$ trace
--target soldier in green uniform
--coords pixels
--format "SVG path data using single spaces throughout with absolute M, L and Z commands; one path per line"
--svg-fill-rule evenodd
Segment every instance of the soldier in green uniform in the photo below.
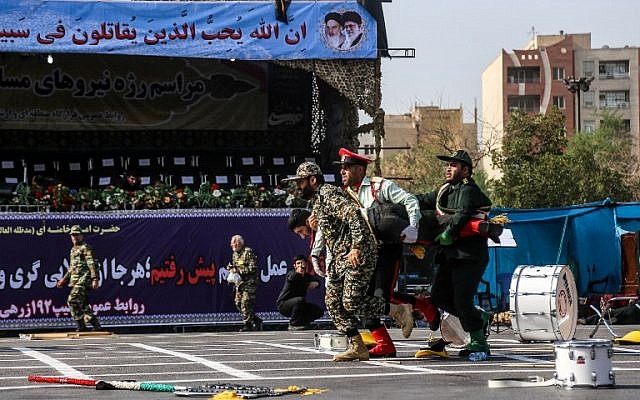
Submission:
M 243 237 L 239 235 L 234 235 L 231 239 L 230 245 L 233 251 L 231 271 L 240 274 L 241 280 L 235 284 L 236 291 L 234 300 L 236 307 L 240 312 L 243 318 L 244 325 L 240 330 L 241 332 L 258 330 L 262 330 L 262 320 L 254 314 L 254 309 L 258 279 L 257 257 L 252 249 L 246 246 Z
M 80 226 L 75 225 L 71 227 L 70 235 L 73 246 L 70 252 L 69 268 L 64 277 L 57 282 L 56 286 L 61 287 L 67 284 L 71 289 L 67 302 L 72 318 L 77 322 L 77 331 L 87 331 L 87 323 L 91 324 L 94 330 L 102 329 L 98 320 L 88 302 L 88 297 L 89 289 L 98 289 L 98 265 L 91 247 L 85 243 Z
M 481 190 L 471 177 L 473 165 L 470 155 L 465 150 L 459 150 L 450 156 L 437 156 L 442 160 L 448 162 L 445 172 L 446 183 L 436 191 L 418 197 L 421 209 L 435 210 L 437 215 L 449 214 L 450 217 L 443 230 L 434 240 L 439 244 L 435 260 L 439 267 L 432 286 L 432 301 L 439 307 L 459 318 L 463 329 L 471 335 L 470 344 L 460 352 L 460 356 L 467 357 L 472 353 L 485 353 L 485 357 L 491 353 L 485 337 L 484 328 L 488 315 L 482 312 L 474 306 L 473 299 L 489 259 L 487 237 L 478 235 L 459 237 L 459 232 L 471 218 L 485 218 L 491 207 L 491 201 Z
M 312 209 L 317 219 L 319 229 L 323 235 L 326 247 L 333 257 L 332 263 L 328 266 L 325 301 L 327 308 L 338 331 L 348 337 L 350 345 L 347 350 L 334 356 L 334 361 L 369 360 L 369 352 L 358 331 L 358 316 L 373 318 L 383 315 L 388 315 L 395 319 L 401 327 L 405 337 L 409 337 L 413 326 L 412 307 L 406 304 L 400 305 L 387 303 L 382 297 L 371 296 L 367 292 L 377 261 L 377 244 L 376 239 L 356 205 L 340 188 L 324 183 L 324 177 L 319 166 L 312 162 L 304 162 L 298 168 L 295 176 L 282 181 L 295 181 L 298 189 L 304 199 L 310 200 Z

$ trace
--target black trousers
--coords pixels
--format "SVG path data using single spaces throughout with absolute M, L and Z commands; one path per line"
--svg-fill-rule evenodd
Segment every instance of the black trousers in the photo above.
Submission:
M 486 263 L 479 263 L 474 260 L 457 260 L 443 259 L 439 260 L 439 266 L 435 276 L 431 291 L 431 299 L 436 306 L 459 318 L 463 329 L 467 332 L 472 332 L 483 328 L 483 322 L 480 311 L 475 307 L 473 302 L 475 294 L 486 267 Z
M 396 283 L 400 258 L 402 254 L 402 244 L 381 244 L 378 248 L 378 257 L 375 270 L 367 294 L 370 296 L 375 296 L 383 298 L 386 302 L 390 301 Z M 375 318 L 370 318 L 363 321 L 366 328 L 370 330 L 374 330 L 381 326 L 380 317 Z
M 277 304 L 278 310 L 282 315 L 290 318 L 290 325 L 295 326 L 304 326 L 309 324 L 324 315 L 324 310 L 319 306 L 315 304 L 307 302 L 304 297 L 294 297 Z

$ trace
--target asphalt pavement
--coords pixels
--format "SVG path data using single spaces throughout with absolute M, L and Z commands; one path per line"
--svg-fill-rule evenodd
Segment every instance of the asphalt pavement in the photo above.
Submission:
M 390 329 L 398 350 L 398 357 L 358 362 L 332 362 L 332 351 L 315 348 L 313 335 L 331 333 L 321 330 L 291 332 L 280 330 L 241 333 L 229 332 L 135 333 L 75 339 L 33 340 L 10 337 L 0 338 L 0 399 L 161 399 L 178 398 L 175 393 L 128 390 L 97 390 L 91 386 L 29 382 L 26 376 L 64 376 L 109 381 L 135 381 L 164 383 L 178 388 L 223 383 L 272 388 L 285 388 L 292 385 L 323 390 L 304 399 L 475 399 L 562 399 L 566 398 L 627 400 L 640 397 L 640 345 L 615 345 L 611 364 L 615 373 L 615 388 L 570 388 L 562 387 L 490 388 L 487 381 L 502 378 L 524 378 L 535 375 L 550 380 L 555 373 L 554 343 L 522 343 L 517 340 L 512 330 L 503 328 L 489 336 L 492 354 L 489 360 L 473 362 L 457 357 L 458 348 L 448 348 L 449 358 L 415 358 L 414 353 L 425 345 L 430 333 L 424 328 L 416 328 L 410 339 L 403 339 L 398 329 Z M 575 339 L 587 339 L 592 326 L 578 326 Z M 640 326 L 614 326 L 614 331 L 621 335 L 633 330 L 639 330 Z M 600 329 L 595 338 L 612 339 L 607 329 Z M 302 399 L 300 394 L 290 394 L 281 398 Z

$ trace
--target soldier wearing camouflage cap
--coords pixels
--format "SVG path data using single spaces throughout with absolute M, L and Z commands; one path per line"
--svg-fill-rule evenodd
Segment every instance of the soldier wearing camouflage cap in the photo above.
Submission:
M 339 332 L 346 335 L 349 340 L 349 349 L 334 356 L 334 361 L 369 360 L 369 352 L 358 331 L 358 316 L 376 317 L 380 315 L 388 315 L 395 319 L 403 329 L 404 336 L 408 338 L 414 325 L 411 306 L 390 304 L 382 298 L 367 295 L 367 290 L 374 271 L 377 257 L 376 240 L 359 209 L 340 188 L 325 183 L 320 167 L 312 162 L 304 162 L 297 168 L 296 175 L 284 181 L 294 181 L 303 198 L 310 201 L 313 212 L 317 218 L 318 228 L 322 233 L 327 247 L 333 257 L 332 263 L 328 266 L 325 303 L 335 325 Z
M 73 246 L 70 252 L 69 263 L 69 268 L 64 277 L 57 282 L 56 286 L 61 287 L 67 284 L 71 289 L 67 302 L 72 318 L 76 321 L 77 327 L 77 331 L 87 331 L 87 323 L 91 324 L 94 330 L 100 330 L 101 326 L 88 301 L 88 297 L 89 289 L 98 289 L 98 264 L 91 247 L 84 242 L 81 227 L 78 225 L 73 225 L 69 232 Z

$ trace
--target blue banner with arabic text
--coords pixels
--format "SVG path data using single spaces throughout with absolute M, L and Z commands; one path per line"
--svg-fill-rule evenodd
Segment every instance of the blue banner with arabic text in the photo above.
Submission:
M 309 245 L 288 230 L 286 221 L 290 210 L 179 210 L 100 213 L 32 214 L 0 214 L 0 329 L 67 326 L 72 324 L 66 302 L 69 288 L 56 288 L 56 283 L 68 269 L 70 245 L 69 228 L 76 223 L 82 227 L 86 242 L 92 246 L 100 266 L 99 289 L 90 292 L 90 304 L 105 325 L 141 325 L 239 322 L 239 316 L 233 302 L 233 286 L 226 281 L 228 272 L 226 267 L 231 260 L 230 237 L 239 233 L 257 255 L 260 278 L 257 294 L 256 311 L 266 319 L 284 319 L 277 311 L 275 303 L 294 255 L 308 253 Z M 323 305 L 324 292 L 323 288 L 310 292 L 310 301 Z
M 288 6 L 286 23 L 275 19 L 275 10 L 273 1 L 158 2 L 130 1 L 76 1 L 15 0 L 0 2 L 0 52 L 33 53 L 93 53 L 250 60 L 334 59 L 345 58 L 351 59 L 377 58 L 377 32 L 376 21 L 356 0 L 338 1 L 294 1 Z

